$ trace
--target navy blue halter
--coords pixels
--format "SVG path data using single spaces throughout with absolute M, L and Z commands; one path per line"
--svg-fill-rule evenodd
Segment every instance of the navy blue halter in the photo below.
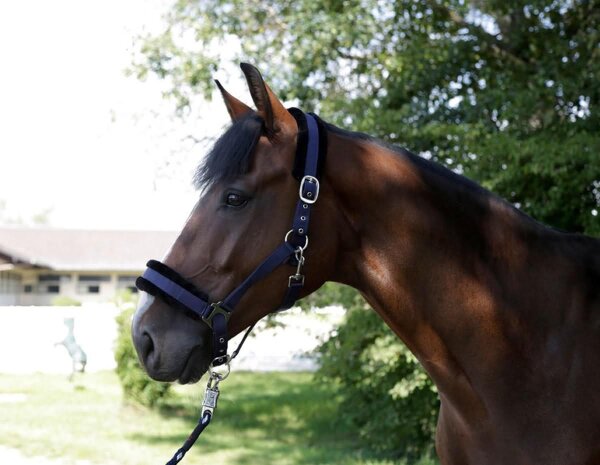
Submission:
M 140 289 L 182 308 L 211 327 L 213 334 L 213 367 L 227 363 L 230 359 L 227 353 L 227 324 L 232 313 L 249 288 L 281 266 L 287 264 L 296 268 L 294 273 L 289 276 L 287 291 L 283 301 L 278 310 L 285 310 L 294 305 L 304 284 L 302 269 L 305 260 L 304 253 L 308 245 L 308 233 L 311 210 L 319 195 L 319 176 L 324 164 L 327 139 L 323 123 L 314 114 L 306 114 L 293 107 L 290 112 L 297 121 L 299 130 L 295 163 L 293 175 L 300 181 L 298 202 L 295 209 L 292 226 L 282 242 L 243 282 L 221 301 L 212 302 L 192 283 L 166 265 L 155 260 L 150 260 L 142 276 L 136 280 L 136 286 Z

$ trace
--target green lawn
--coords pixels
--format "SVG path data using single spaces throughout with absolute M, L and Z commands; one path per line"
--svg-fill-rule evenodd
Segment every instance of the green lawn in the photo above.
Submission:
M 0 394 L 22 393 L 28 396 L 24 402 L 0 403 L 0 444 L 18 448 L 26 454 L 89 460 L 98 464 L 141 465 L 164 464 L 192 430 L 197 419 L 195 415 L 201 400 L 204 384 L 177 388 L 177 395 L 170 404 L 159 412 L 124 403 L 116 375 L 110 372 L 80 376 L 73 385 L 60 375 L 0 375 Z M 387 465 L 401 462 L 378 459 L 363 453 L 357 448 L 355 435 L 335 416 L 337 401 L 332 391 L 312 381 L 312 375 L 303 373 L 284 373 L 264 374 L 236 372 L 220 385 L 222 392 L 214 420 L 184 460 L 183 464 L 240 465 L 260 464 L 303 465 L 331 464 L 358 465 Z M 420 465 L 433 465 L 434 462 L 422 461 Z

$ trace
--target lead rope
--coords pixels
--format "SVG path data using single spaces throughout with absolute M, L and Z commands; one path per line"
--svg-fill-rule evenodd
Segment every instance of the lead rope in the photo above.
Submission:
M 192 432 L 185 441 L 181 448 L 177 450 L 173 457 L 165 465 L 175 465 L 179 463 L 195 443 L 200 435 L 209 424 L 212 418 L 220 392 L 218 387 L 219 383 L 227 378 L 230 372 L 230 363 L 239 353 L 246 340 L 256 323 L 248 328 L 238 346 L 228 359 L 226 363 L 222 366 L 227 368 L 222 372 L 216 371 L 216 367 L 210 365 L 209 370 L 209 378 L 205 392 L 201 410 L 201 414 L 198 423 Z

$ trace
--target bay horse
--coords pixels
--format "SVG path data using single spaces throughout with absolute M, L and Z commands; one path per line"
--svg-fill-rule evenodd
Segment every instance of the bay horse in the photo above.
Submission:
M 300 298 L 312 293 L 328 280 L 355 287 L 416 356 L 438 388 L 441 404 L 436 435 L 436 450 L 443 465 L 488 464 L 600 465 L 600 241 L 593 238 L 560 232 L 539 223 L 475 183 L 436 164 L 365 135 L 343 130 L 319 120 L 327 141 L 317 202 L 314 206 Z M 232 121 L 199 168 L 195 180 L 202 193 L 185 226 L 164 259 L 164 267 L 217 301 L 230 294 L 286 236 L 298 196 L 298 180 L 292 175 L 301 132 L 297 118 L 285 108 L 254 66 L 242 64 L 256 111 L 231 95 L 217 82 Z M 158 381 L 197 382 L 215 358 L 211 327 L 201 319 L 192 317 L 168 299 L 143 293 L 132 324 L 132 335 L 139 357 L 149 375 Z M 226 326 L 229 339 L 277 308 L 286 294 L 289 271 L 286 266 L 275 269 L 248 288 Z

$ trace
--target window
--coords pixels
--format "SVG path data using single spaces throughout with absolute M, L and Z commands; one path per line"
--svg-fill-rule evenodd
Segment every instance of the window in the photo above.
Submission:
M 29 284 L 27 284 L 23 286 L 23 293 L 24 293 L 28 294 L 33 293 L 33 285 Z
M 110 282 L 110 275 L 79 275 L 77 285 L 77 293 L 82 294 L 101 294 L 101 289 L 102 283 Z
M 39 293 L 44 294 L 56 294 L 60 293 L 60 286 L 61 282 L 66 282 L 70 280 L 70 275 L 50 274 L 42 274 L 38 276 L 38 283 L 37 287 Z
M 117 288 L 120 289 L 127 289 L 133 293 L 137 293 L 137 288 L 135 285 L 135 283 L 137 276 L 119 275 L 117 281 Z
M 81 275 L 77 278 L 79 282 L 110 282 L 110 276 L 108 275 Z

